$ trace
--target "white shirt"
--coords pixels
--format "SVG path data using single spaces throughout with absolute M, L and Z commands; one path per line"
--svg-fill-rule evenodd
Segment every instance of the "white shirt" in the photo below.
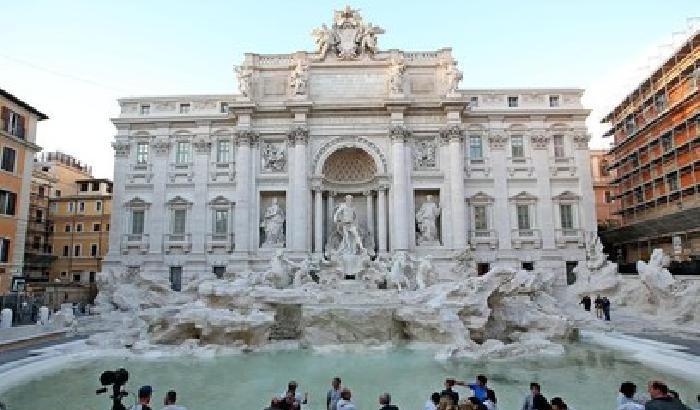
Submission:
M 172 404 L 164 406 L 162 410 L 187 410 L 187 408 L 183 406 L 176 404 Z
M 338 402 L 337 405 L 337 409 L 340 410 L 356 410 L 356 408 L 354 404 L 349 400 L 345 400 L 341 398 Z
M 437 408 L 431 399 L 427 400 L 424 406 L 423 410 L 437 410 Z
M 488 399 L 483 402 L 484 407 L 485 405 L 487 409 L 488 410 L 497 410 L 497 405 L 493 402 L 490 400 Z
M 618 393 L 617 400 L 617 405 L 616 410 L 643 410 L 645 406 L 637 402 L 633 399 L 628 398 L 621 393 Z

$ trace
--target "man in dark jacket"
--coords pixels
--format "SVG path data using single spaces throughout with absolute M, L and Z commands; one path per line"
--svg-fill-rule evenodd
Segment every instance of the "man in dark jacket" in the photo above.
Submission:
M 587 295 L 583 297 L 580 303 L 581 304 L 583 305 L 585 310 L 588 312 L 590 312 L 592 302 L 590 296 Z
M 451 399 L 453 404 L 456 405 L 459 403 L 459 395 L 456 391 L 452 390 L 456 383 L 455 379 L 450 378 L 445 380 L 445 390 L 442 391 L 440 395 L 443 397 L 447 396 Z
M 645 405 L 645 410 L 692 410 L 686 406 L 677 399 L 669 395 L 669 390 L 666 384 L 660 381 L 651 381 L 648 385 L 648 392 L 651 398 Z
M 379 403 L 382 407 L 381 406 L 380 410 L 399 410 L 397 406 L 391 404 L 391 395 L 388 393 L 384 393 L 379 396 Z

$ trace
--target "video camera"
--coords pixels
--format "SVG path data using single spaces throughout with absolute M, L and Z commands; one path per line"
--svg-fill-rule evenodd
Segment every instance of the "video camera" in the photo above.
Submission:
M 99 379 L 102 386 L 112 386 L 112 394 L 110 397 L 113 403 L 112 410 L 126 410 L 121 401 L 124 397 L 128 396 L 128 392 L 122 390 L 122 387 L 127 383 L 129 376 L 128 372 L 125 368 L 120 368 L 115 371 L 110 371 L 112 370 L 105 371 L 101 374 Z M 108 392 L 108 387 L 103 387 L 95 391 L 97 395 Z

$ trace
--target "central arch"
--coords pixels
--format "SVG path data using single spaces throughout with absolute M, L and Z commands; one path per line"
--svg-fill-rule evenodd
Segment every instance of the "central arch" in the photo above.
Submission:
M 359 184 L 372 182 L 377 172 L 377 167 L 372 157 L 363 149 L 352 147 L 342 148 L 332 152 L 324 162 L 322 169 L 322 174 L 325 181 L 335 184 Z
M 328 158 L 337 151 L 348 148 L 355 148 L 361 150 L 374 161 L 375 175 L 379 176 L 386 175 L 388 171 L 387 159 L 378 146 L 374 143 L 363 137 L 337 137 L 322 145 L 313 159 L 313 174 L 320 177 L 323 173 L 325 164 Z

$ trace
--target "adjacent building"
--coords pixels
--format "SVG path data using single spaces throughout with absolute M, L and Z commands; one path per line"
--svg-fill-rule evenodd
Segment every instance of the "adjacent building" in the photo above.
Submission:
M 653 248 L 661 248 L 677 262 L 685 261 L 688 266 L 692 266 L 691 261 L 700 259 L 700 92 L 700 31 L 695 30 L 680 48 L 612 110 L 602 121 L 612 125 L 608 135 L 613 137 L 611 169 L 616 173 L 613 182 L 616 186 L 615 201 L 617 205 L 616 214 L 620 216 L 620 227 L 602 232 L 605 242 L 616 244 L 616 257 L 623 263 L 631 263 L 639 259 L 648 259 Z M 684 270 L 679 263 L 678 271 Z
M 314 30 L 317 50 L 280 54 L 247 54 L 238 72 L 240 94 L 140 97 L 119 99 L 121 114 L 112 120 L 116 128 L 113 214 L 110 247 L 103 267 L 117 271 L 140 269 L 170 278 L 174 289 L 202 274 L 221 275 L 268 268 L 271 256 L 281 249 L 290 259 L 327 256 L 339 229 L 335 214 L 341 202 L 351 201 L 358 237 L 374 258 L 386 258 L 402 250 L 419 257 L 430 255 L 443 276 L 448 276 L 456 253 L 469 248 L 482 273 L 495 262 L 526 268 L 555 270 L 562 284 L 574 279 L 568 273 L 585 255 L 585 234 L 597 231 L 585 120 L 590 111 L 581 105 L 581 88 L 458 89 L 462 76 L 449 48 L 426 51 L 379 50 L 377 40 L 383 29 L 366 23 L 355 9 L 336 11 L 332 26 Z
M 23 276 L 26 283 L 48 283 L 51 264 L 56 258 L 53 254 L 53 249 L 51 243 L 51 234 L 50 230 L 51 224 L 49 216 L 50 199 L 53 188 L 57 182 L 57 178 L 45 167 L 35 161 L 32 168 L 32 175 L 26 238 Z
M 13 278 L 21 277 L 24 264 L 24 255 L 32 175 L 32 165 L 34 154 L 41 149 L 36 144 L 37 123 L 49 117 L 7 91 L 0 89 L 0 295 L 13 289 Z
M 610 169 L 610 165 L 612 161 L 612 157 L 607 150 L 590 150 L 590 160 L 596 212 L 598 231 L 601 232 L 618 226 L 621 218 L 616 212 L 617 210 L 615 187 L 612 182 L 616 171 Z

